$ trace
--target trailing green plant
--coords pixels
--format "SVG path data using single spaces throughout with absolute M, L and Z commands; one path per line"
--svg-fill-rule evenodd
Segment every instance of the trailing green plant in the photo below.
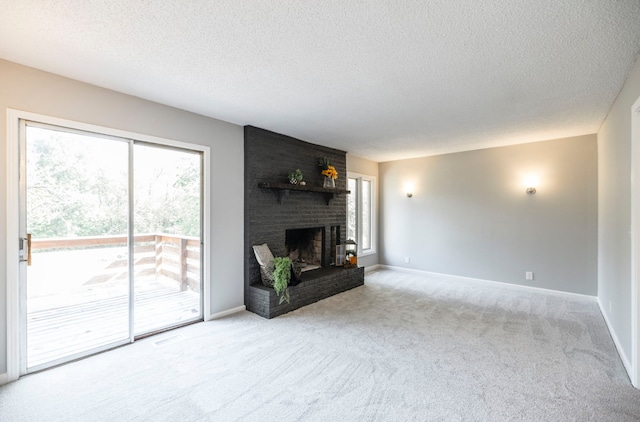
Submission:
M 354 250 L 347 250 L 346 252 L 346 256 L 348 257 L 353 256 L 357 256 L 357 252 Z
M 280 298 L 279 303 L 280 305 L 285 301 L 290 304 L 290 299 L 288 287 L 291 276 L 291 267 L 292 263 L 290 257 L 274 257 L 274 269 L 273 274 L 274 282 L 273 286 L 276 293 Z

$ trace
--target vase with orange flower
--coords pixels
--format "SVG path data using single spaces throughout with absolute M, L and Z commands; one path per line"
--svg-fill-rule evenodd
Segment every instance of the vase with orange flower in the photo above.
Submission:
M 323 183 L 323 187 L 328 188 L 335 188 L 335 181 L 338 177 L 338 174 L 334 166 L 329 162 L 327 158 L 322 158 L 318 160 L 318 165 L 321 169 L 321 175 L 324 176 Z

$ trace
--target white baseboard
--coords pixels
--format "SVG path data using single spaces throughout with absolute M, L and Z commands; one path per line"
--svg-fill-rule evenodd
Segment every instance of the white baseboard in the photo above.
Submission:
M 0 373 L 0 385 L 3 385 L 8 383 L 8 374 L 6 373 Z
M 241 312 L 246 310 L 246 306 L 242 305 L 234 308 L 223 311 L 210 315 L 210 320 L 217 319 L 236 313 Z
M 365 271 L 364 269 L 365 274 L 375 271 L 382 268 L 381 267 L 379 264 L 378 264 L 376 264 L 371 266 L 365 267 Z
M 618 353 L 630 379 L 633 379 L 632 375 L 632 366 L 629 360 L 624 352 L 624 350 L 621 346 L 620 342 L 616 333 L 605 311 L 605 309 L 598 297 L 597 302 L 601 312 Z
M 378 265 L 382 268 L 402 272 L 423 275 L 449 279 L 454 280 L 461 280 L 489 284 L 511 289 L 518 290 L 568 297 L 579 299 L 585 299 L 590 301 L 594 301 L 598 298 L 594 296 L 561 291 L 548 289 L 532 286 L 527 286 L 514 284 L 503 282 L 488 280 L 466 277 L 426 271 L 386 265 Z

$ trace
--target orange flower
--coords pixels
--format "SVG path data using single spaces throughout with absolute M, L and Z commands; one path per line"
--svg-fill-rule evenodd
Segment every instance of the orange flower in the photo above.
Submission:
M 318 166 L 322 169 L 321 173 L 323 176 L 330 177 L 334 179 L 338 179 L 338 174 L 334 166 L 330 165 L 330 163 L 327 158 L 322 158 L 318 160 Z
M 332 179 L 336 179 L 338 178 L 338 174 L 334 166 L 328 165 L 326 169 L 324 170 L 322 170 L 321 174 L 324 176 L 334 178 Z

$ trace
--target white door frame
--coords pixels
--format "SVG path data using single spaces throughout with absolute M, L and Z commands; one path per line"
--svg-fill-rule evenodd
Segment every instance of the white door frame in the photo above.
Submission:
M 631 254 L 632 285 L 631 286 L 631 337 L 632 341 L 631 362 L 630 379 L 635 388 L 640 388 L 640 336 L 638 331 L 640 328 L 640 275 L 640 98 L 638 98 L 633 105 L 631 110 L 632 114 L 631 119 L 631 149 L 632 153 L 631 164 Z
M 177 141 L 126 131 L 94 125 L 13 109 L 7 109 L 6 168 L 7 187 L 6 224 L 6 252 L 7 266 L 6 270 L 7 294 L 7 341 L 6 345 L 7 367 L 7 382 L 18 379 L 20 375 L 20 290 L 19 283 L 20 265 L 26 265 L 19 262 L 20 168 L 19 137 L 20 119 L 28 120 L 85 131 L 105 134 L 127 139 L 131 139 L 202 152 L 204 164 L 203 173 L 203 228 L 202 239 L 204 243 L 203 254 L 203 317 L 206 322 L 211 317 L 210 308 L 210 252 L 211 248 L 210 223 L 210 147 Z

